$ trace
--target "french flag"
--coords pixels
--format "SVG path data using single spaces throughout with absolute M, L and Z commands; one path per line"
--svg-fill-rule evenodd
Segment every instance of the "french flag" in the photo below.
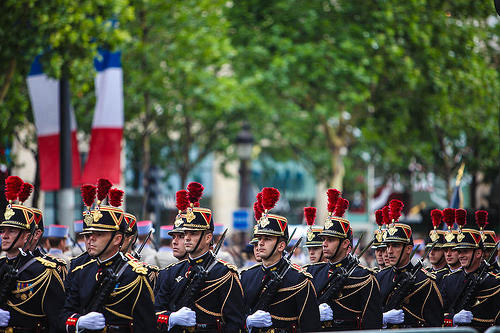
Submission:
M 32 64 L 27 80 L 29 94 L 33 110 L 36 129 L 38 137 L 38 146 L 41 187 L 43 191 L 52 191 L 60 189 L 60 151 L 59 90 L 59 81 L 48 77 L 43 71 L 38 55 Z M 72 174 L 73 186 L 78 186 L 80 183 L 81 169 L 76 134 L 76 122 L 73 111 L 71 108 L 71 129 L 72 151 Z
M 97 71 L 97 75 L 95 80 L 96 100 L 96 106 L 93 119 L 89 153 L 82 177 L 82 183 L 95 183 L 98 178 L 108 178 L 112 183 L 119 184 L 120 180 L 121 170 L 120 166 L 124 120 L 123 105 L 123 75 L 121 63 L 121 52 L 111 52 L 104 50 L 99 51 L 100 57 L 95 59 L 94 64 Z

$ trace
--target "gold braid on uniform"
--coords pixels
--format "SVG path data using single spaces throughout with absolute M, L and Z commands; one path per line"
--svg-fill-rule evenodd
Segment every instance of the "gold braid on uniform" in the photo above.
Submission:
M 8 299 L 7 304 L 13 309 L 24 315 L 32 317 L 45 317 L 45 313 L 43 311 L 46 294 L 53 277 L 57 280 L 64 289 L 63 282 L 55 267 L 57 264 L 42 258 L 38 258 L 36 259 L 47 267 L 40 275 L 29 280 L 17 281 L 17 286 L 26 285 L 26 287 L 16 289 L 12 291 L 13 295 L 20 300 L 17 304 Z M 39 302 L 38 306 L 34 306 L 33 309 L 38 309 L 40 313 L 30 313 L 23 310 L 20 308 L 28 304 L 30 301 Z M 41 301 L 37 296 L 41 295 Z
M 443 304 L 443 300 L 440 292 L 434 280 L 428 278 L 416 284 L 416 286 L 420 285 L 416 290 L 411 293 L 404 299 L 403 303 L 409 303 L 411 297 L 418 292 L 422 290 L 427 286 L 429 287 L 427 291 L 426 296 L 423 302 L 422 302 L 419 315 L 414 313 L 406 306 L 402 304 L 402 308 L 408 312 L 409 314 L 413 316 L 418 320 L 422 322 L 425 322 L 424 316 L 423 312 L 428 299 L 433 289 L 436 293 L 442 306 Z
M 207 291 L 207 293 L 199 297 L 195 302 L 195 306 L 200 310 L 210 315 L 218 317 L 222 317 L 222 312 L 228 297 L 232 289 L 233 285 L 234 277 L 236 276 L 236 272 L 228 271 L 226 274 L 214 280 L 205 281 L 208 285 L 199 291 L 202 292 Z M 199 304 L 200 301 L 219 289 L 229 280 L 231 280 L 230 284 L 230 288 L 224 300 L 219 312 L 214 312 L 204 308 Z
M 105 309 L 111 313 L 121 318 L 124 318 L 128 320 L 133 320 L 133 314 L 138 300 L 142 292 L 142 288 L 147 288 L 152 301 L 154 302 L 154 298 L 153 291 L 150 286 L 145 275 L 138 275 L 133 281 L 126 285 L 117 288 L 109 295 L 114 302 L 106 304 Z M 126 300 L 129 296 L 133 298 L 132 306 L 130 309 L 130 315 L 120 313 L 112 309 L 113 306 L 118 305 Z
M 339 306 L 349 311 L 357 314 L 361 313 L 361 317 L 364 317 L 368 304 L 368 302 L 365 303 L 363 309 L 358 310 L 349 308 L 340 302 L 340 300 L 348 298 L 354 296 L 364 288 L 369 285 L 370 290 L 369 294 L 368 299 L 370 299 L 373 292 L 373 289 L 375 285 L 378 287 L 377 281 L 374 275 L 370 274 L 360 277 L 349 277 L 355 279 L 366 279 L 358 283 L 353 284 L 345 286 L 344 289 L 347 290 L 357 288 L 350 293 L 347 293 L 338 297 L 335 301 Z

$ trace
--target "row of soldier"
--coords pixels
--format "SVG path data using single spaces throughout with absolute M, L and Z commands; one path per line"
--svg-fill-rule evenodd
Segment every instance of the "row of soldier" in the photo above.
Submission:
M 290 332 L 368 328 L 469 325 L 482 329 L 499 323 L 500 280 L 490 265 L 484 270 L 485 231 L 462 228 L 458 232 L 434 230 L 429 251 L 432 264 L 445 244 L 457 252 L 461 268 L 437 278 L 442 262 L 435 265 L 436 272 L 429 272 L 411 263 L 413 241 L 411 227 L 398 222 L 402 208 L 402 202 L 393 201 L 386 210 L 388 218 L 385 229 L 379 228 L 371 244 L 381 256 L 380 265 L 388 266 L 377 271 L 361 266 L 353 248 L 351 224 L 344 216 L 349 204 L 335 189 L 327 191 L 329 215 L 323 228 L 314 228 L 314 209 L 308 208 L 306 214 L 310 228 L 305 243 L 312 253 L 320 245 L 319 262 L 303 267 L 290 263 L 290 255 L 285 252 L 290 238 L 286 217 L 270 213 L 279 199 L 279 190 L 264 187 L 254 206 L 256 222 L 252 242 L 258 264 L 238 272 L 235 266 L 217 258 L 224 235 L 215 241 L 212 211 L 198 206 L 204 187 L 197 182 L 176 193 L 178 214 L 171 230 L 166 231 L 172 238 L 172 252 L 178 261 L 161 270 L 138 260 L 150 236 L 136 244 L 138 236 L 136 218 L 120 208 L 124 191 L 113 189 L 109 181 L 100 178 L 97 185 L 84 185 L 81 189 L 85 207 L 82 233 L 86 252 L 71 260 L 68 271 L 64 262 L 39 251 L 39 240 L 42 234 L 43 218 L 40 211 L 23 205 L 33 187 L 16 177 L 9 177 L 6 182 L 6 196 L 9 203 L 0 226 L 2 233 L 2 249 L 7 254 L 0 262 L 0 328 L 7 332 L 78 332 L 87 330 L 113 332 L 234 332 L 246 330 L 261 332 Z

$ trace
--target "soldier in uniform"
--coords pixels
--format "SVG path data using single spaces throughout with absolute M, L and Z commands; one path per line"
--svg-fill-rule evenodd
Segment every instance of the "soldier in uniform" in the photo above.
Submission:
M 377 226 L 378 224 L 378 229 L 374 231 L 374 237 L 372 245 L 372 249 L 374 250 L 375 256 L 376 261 L 378 268 L 374 269 L 378 272 L 388 266 L 387 265 L 384 256 L 386 253 L 387 248 L 385 243 L 383 243 L 383 236 L 386 231 L 380 228 L 384 225 L 383 209 L 380 209 L 375 212 L 375 219 Z
M 444 251 L 442 246 L 446 242 L 445 237 L 445 231 L 436 229 L 440 226 L 442 218 L 442 213 L 439 209 L 435 209 L 431 211 L 431 217 L 434 228 L 429 234 L 429 238 L 426 243 L 426 248 L 430 248 L 434 242 L 435 243 L 434 247 L 429 253 L 429 261 L 432 266 L 425 269 L 436 276 L 436 282 L 438 286 L 439 286 L 444 275 L 448 274 L 450 272 L 448 266 L 446 262 Z
M 309 260 L 310 264 L 321 262 L 326 262 L 326 259 L 324 258 L 322 245 L 323 241 L 319 235 L 323 229 L 319 228 L 313 228 L 316 216 L 317 209 L 314 207 L 304 207 L 304 213 L 306 222 L 309 227 L 307 231 L 304 248 L 305 246 L 308 250 Z
M 87 252 L 92 258 L 77 266 L 71 270 L 73 287 L 68 288 L 61 318 L 66 327 L 67 332 L 77 332 L 83 329 L 92 330 L 106 330 L 106 332 L 153 332 L 155 325 L 154 311 L 153 304 L 154 300 L 153 291 L 147 276 L 148 271 L 140 264 L 127 258 L 122 254 L 121 249 L 125 239 L 124 234 L 128 226 L 123 211 L 120 207 L 124 192 L 113 188 L 109 192 L 109 206 L 97 204 L 95 209 L 91 210 L 95 197 L 95 185 L 82 185 L 82 196 L 87 209 L 84 220 L 86 224 L 84 232 L 88 242 Z M 104 291 L 109 287 L 113 288 L 109 294 Z M 116 279 L 112 278 L 113 273 L 117 275 Z M 103 290 L 103 284 L 108 285 Z
M 70 262 L 70 258 L 64 254 L 66 247 L 66 240 L 68 236 L 68 227 L 63 225 L 57 225 L 53 224 L 48 227 L 48 235 L 47 233 L 49 244 L 49 248 L 48 255 L 64 260 L 68 267 Z
M 78 220 L 73 222 L 74 230 L 74 243 L 72 247 L 68 252 L 69 257 L 74 257 L 78 256 L 84 252 L 86 251 L 85 246 L 85 244 L 84 235 L 80 234 L 83 232 L 83 220 Z
M 279 197 L 279 191 L 273 188 L 264 188 L 262 192 L 264 207 L 264 213 L 260 218 L 254 235 L 258 240 L 259 257 L 263 262 L 241 272 L 241 279 L 245 296 L 246 327 L 253 332 L 286 332 L 315 331 L 320 329 L 318 307 L 316 301 L 316 294 L 312 282 L 312 276 L 297 265 L 286 261 L 283 255 L 289 236 L 288 232 L 287 219 L 280 215 L 269 214 L 269 210 L 273 208 Z M 268 284 L 273 279 L 278 284 L 273 293 L 269 295 L 263 290 L 263 286 Z M 277 280 L 276 275 L 283 274 L 281 281 Z M 266 300 L 268 304 L 259 304 L 261 299 Z
M 386 232 L 384 241 L 387 245 L 387 251 L 391 267 L 381 270 L 377 275 L 384 307 L 383 320 L 383 324 L 388 326 L 399 325 L 405 327 L 440 326 L 442 322 L 442 308 L 443 302 L 435 280 L 435 276 L 421 268 L 416 273 L 414 281 L 411 281 L 410 289 L 403 296 L 402 303 L 397 305 L 395 309 L 388 308 L 392 297 L 396 297 L 395 288 L 401 283 L 408 279 L 410 274 L 414 272 L 414 266 L 410 261 L 410 256 L 413 246 L 413 240 L 411 227 L 405 224 L 397 223 L 401 214 L 403 204 L 398 200 L 391 200 L 390 205 L 390 211 L 392 223 Z
M 160 246 L 155 257 L 156 265 L 161 268 L 165 268 L 169 265 L 177 262 L 177 258 L 174 257 L 172 247 L 172 241 L 173 239 L 171 235 L 169 235 L 169 231 L 173 230 L 173 225 L 166 226 L 160 226 Z
M 210 250 L 214 225 L 211 210 L 205 208 L 197 207 L 203 191 L 203 185 L 193 182 L 188 185 L 187 197 L 190 199 L 188 207 L 177 205 L 180 212 L 177 216 L 174 226 L 181 229 L 184 233 L 184 244 L 188 254 L 188 258 L 170 266 L 161 272 L 155 303 L 157 318 L 157 327 L 160 332 L 168 331 L 227 332 L 238 332 L 242 327 L 243 293 L 235 266 L 226 263 L 216 258 Z
M 483 240 L 484 248 L 484 254 L 483 259 L 487 260 L 491 256 L 493 250 L 497 253 L 494 256 L 492 263 L 489 269 L 492 273 L 496 274 L 500 274 L 500 266 L 497 260 L 498 249 L 496 246 L 496 236 L 494 231 L 492 230 L 486 230 L 483 232 L 484 236 L 484 242 Z
M 23 182 L 19 177 L 12 176 L 6 179 L 6 197 L 9 202 L 0 225 L 0 230 L 2 234 L 2 251 L 6 251 L 6 257 L 0 258 L 0 274 L 2 281 L 0 288 L 0 331 L 9 332 L 58 332 L 61 327 L 57 327 L 58 305 L 62 303 L 64 298 L 63 282 L 56 268 L 56 264 L 39 256 L 34 256 L 28 249 L 31 239 L 35 232 L 36 225 L 32 209 L 23 205 L 14 203 L 19 197 L 19 202 L 23 203 L 29 196 L 32 189 L 31 185 Z
M 309 265 L 307 269 L 313 276 L 313 282 L 317 293 L 323 331 L 347 330 L 352 329 L 378 329 L 382 327 L 382 310 L 379 287 L 373 271 L 361 266 L 357 260 L 349 253 L 352 246 L 352 232 L 349 221 L 343 217 L 349 202 L 338 196 L 334 205 L 330 200 L 329 206 L 336 206 L 335 212 L 330 211 L 320 236 L 323 238 L 323 249 L 324 255 L 328 262 Z M 332 296 L 327 296 L 327 290 L 332 287 L 340 290 Z M 345 274 L 345 280 L 339 284 L 335 280 L 340 274 Z M 356 268 L 347 277 L 347 271 L 350 264 Z
M 475 288 L 469 285 L 474 279 L 478 279 L 479 270 L 481 265 L 483 254 L 484 245 L 481 238 L 481 234 L 478 230 L 470 229 L 462 229 L 457 236 L 457 244 L 455 248 L 459 251 L 459 258 L 462 268 L 445 276 L 443 279 L 441 288 L 444 301 L 445 317 L 444 326 L 449 326 L 462 325 L 471 326 L 483 332 L 487 327 L 500 324 L 500 279 L 494 274 L 490 272 L 485 272 L 484 276 L 479 281 Z M 462 301 L 467 293 L 471 293 L 469 297 L 470 301 L 466 304 L 461 306 Z
M 153 245 L 152 236 L 147 241 L 141 253 L 141 257 L 143 262 L 151 265 L 156 265 L 156 261 L 155 259 L 157 252 Z M 152 221 L 147 220 L 145 221 L 141 221 L 137 222 L 138 244 L 135 245 L 140 246 L 146 238 L 148 234 L 152 229 L 154 234 L 154 230 Z

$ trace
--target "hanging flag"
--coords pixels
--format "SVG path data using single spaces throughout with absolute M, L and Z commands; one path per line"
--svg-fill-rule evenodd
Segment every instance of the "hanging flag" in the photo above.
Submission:
M 27 80 L 28 89 L 33 111 L 38 140 L 38 147 L 41 189 L 45 191 L 53 191 L 60 189 L 60 149 L 59 136 L 60 132 L 59 109 L 59 81 L 48 77 L 43 71 L 38 55 L 32 64 Z M 76 121 L 74 115 L 73 109 L 71 109 L 71 129 L 72 151 L 72 172 L 73 186 L 79 186 L 81 173 L 80 168 L 80 162 L 76 134 Z
M 92 126 L 89 154 L 82 177 L 82 183 L 95 183 L 98 178 L 108 178 L 112 183 L 119 184 L 121 172 L 120 164 L 123 130 L 124 117 L 123 112 L 123 74 L 121 66 L 121 52 L 112 52 L 101 50 L 99 51 L 100 57 L 95 59 L 94 64 L 97 71 L 97 75 L 95 80 L 96 102 L 96 106 Z

